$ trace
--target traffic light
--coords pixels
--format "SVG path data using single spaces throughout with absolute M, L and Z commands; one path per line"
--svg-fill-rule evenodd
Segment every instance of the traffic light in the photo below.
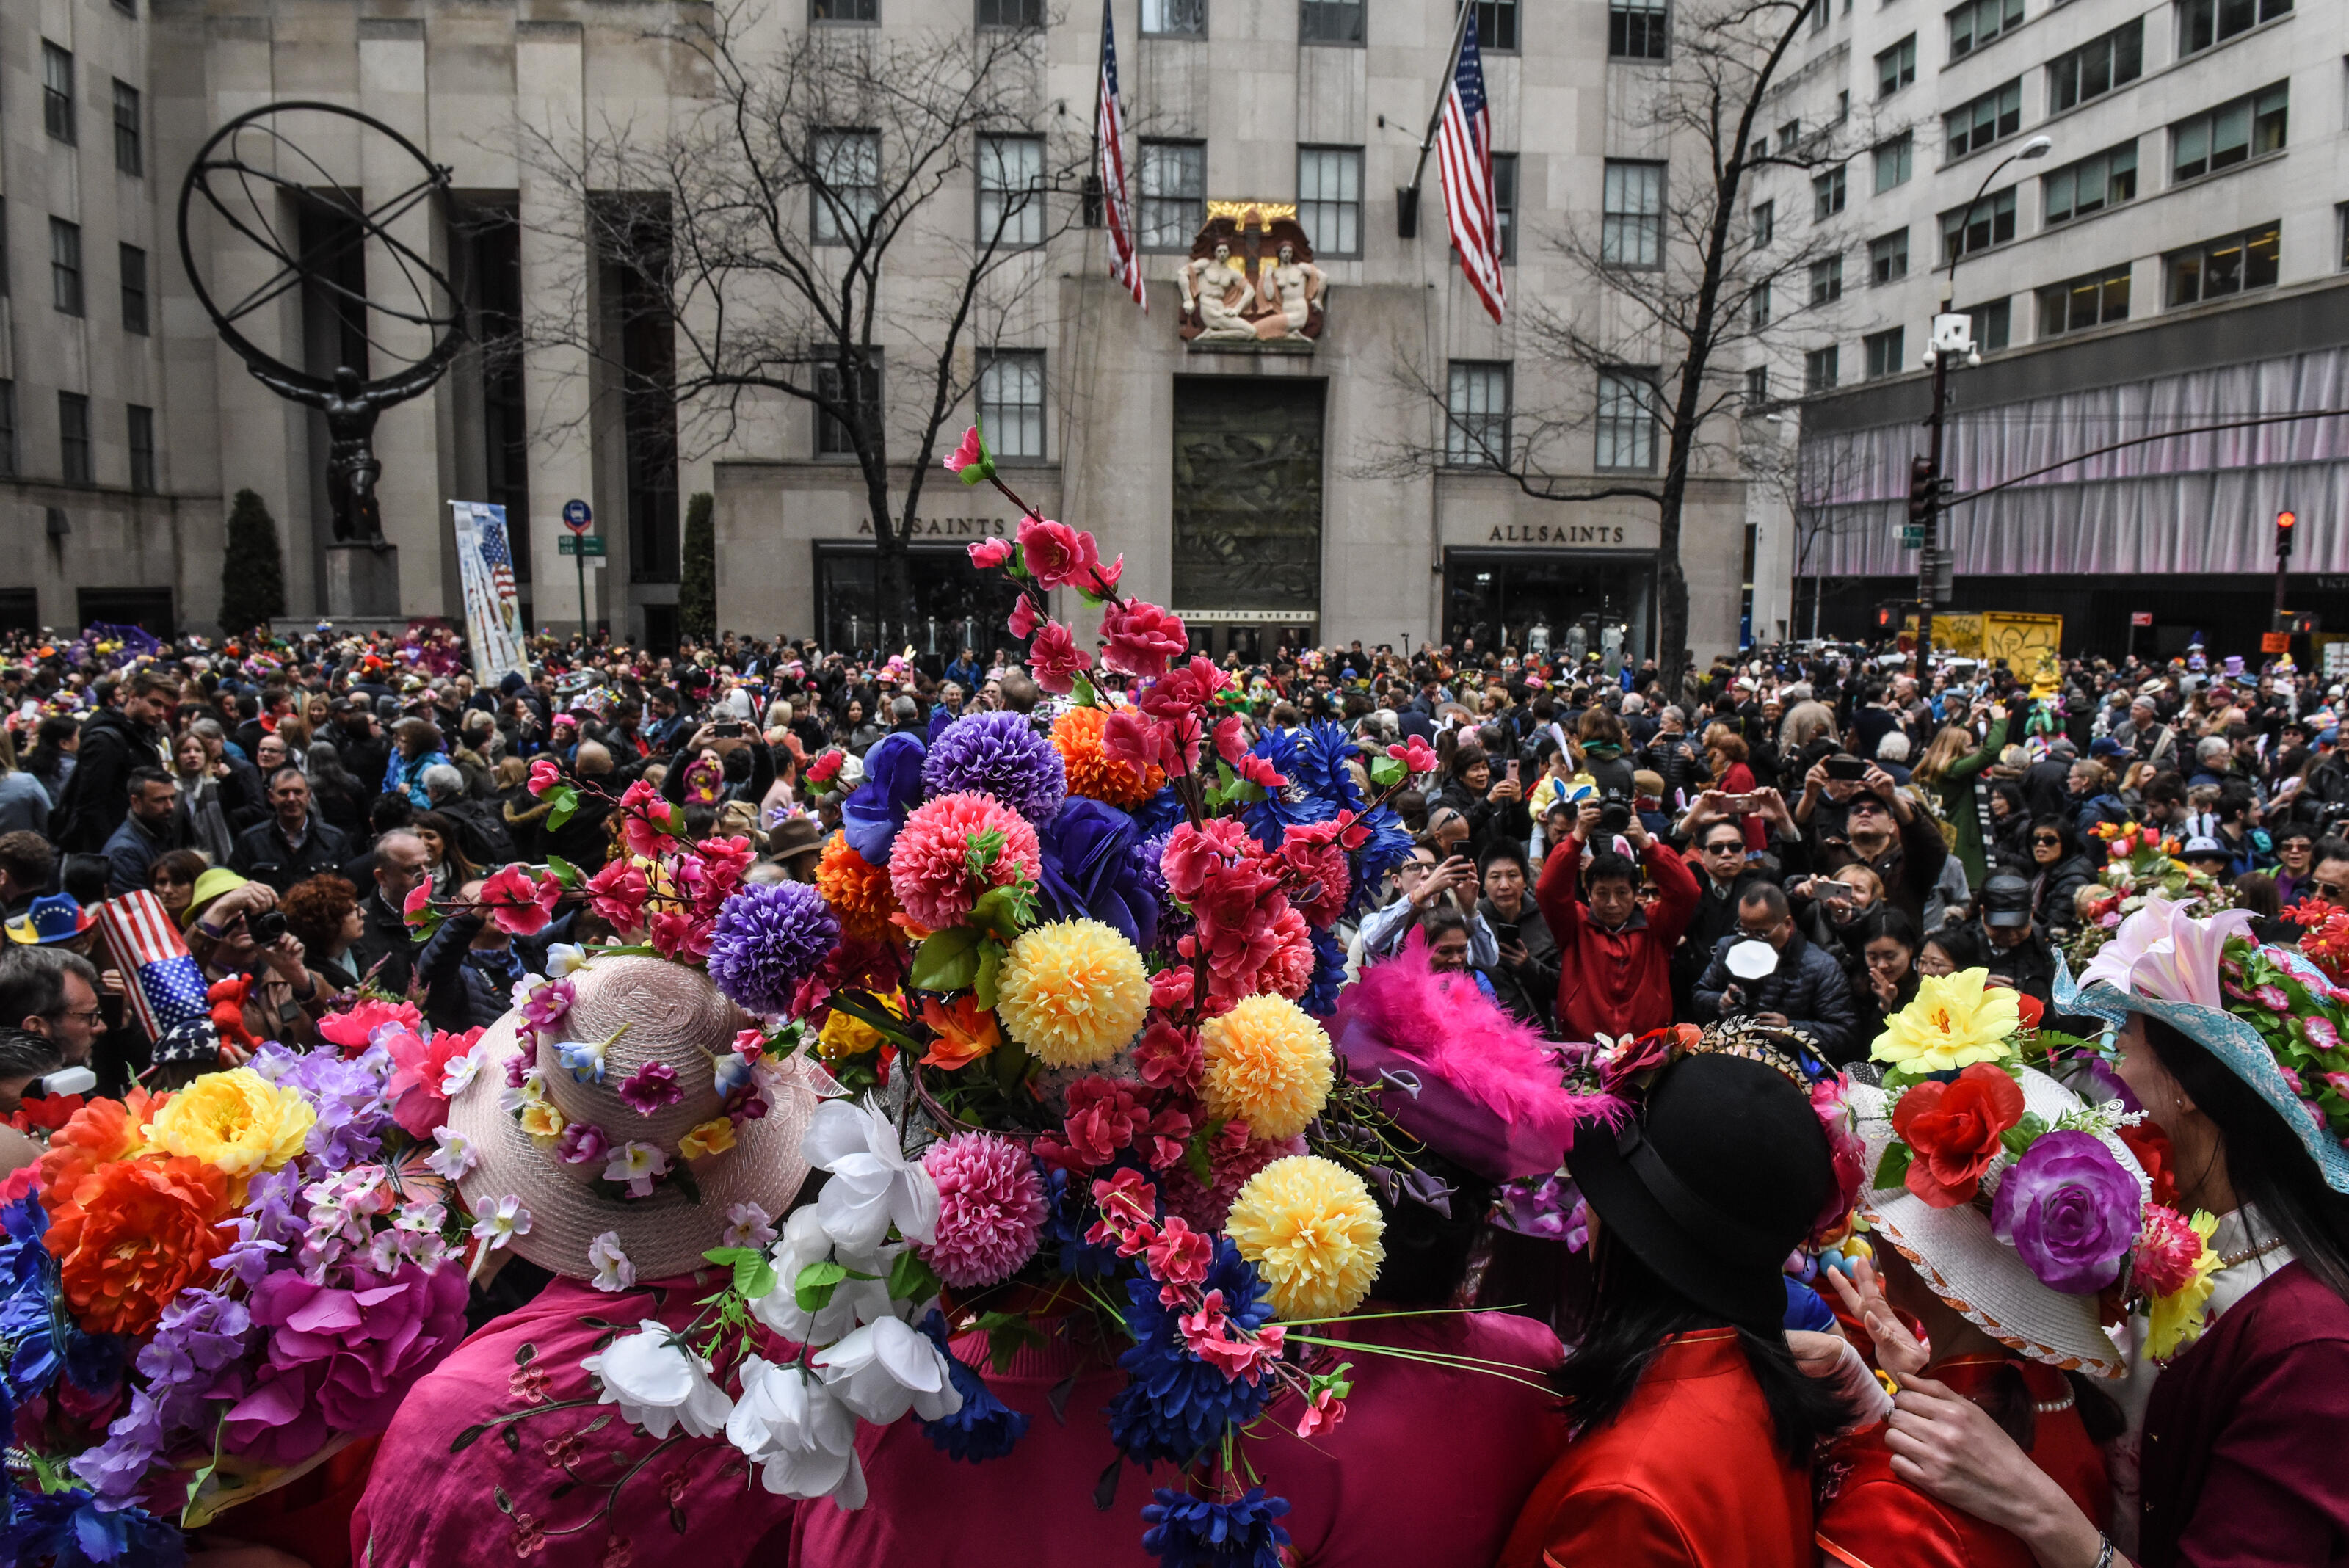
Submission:
M 2292 555 L 2292 538 L 2297 520 L 2295 513 L 2290 510 L 2282 510 L 2276 514 L 2275 554 L 2279 561 L 2287 559 Z
M 1912 458 L 1908 518 L 1912 526 L 1930 524 L 1939 490 L 1933 462 L 1927 456 L 1917 456 Z

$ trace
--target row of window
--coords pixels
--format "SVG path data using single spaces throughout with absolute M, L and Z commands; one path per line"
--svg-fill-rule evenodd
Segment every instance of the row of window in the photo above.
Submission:
M 1138 148 L 1136 225 L 1142 249 L 1158 251 L 1187 251 L 1206 218 L 1206 144 L 1195 140 L 1144 140 Z M 1297 151 L 1298 218 L 1318 256 L 1335 258 L 1361 255 L 1363 234 L 1363 148 L 1304 146 Z M 1495 203 L 1504 260 L 1513 260 L 1517 184 L 1517 154 L 1493 154 Z M 1607 166 L 1611 202 L 1617 164 Z M 1656 192 L 1661 195 L 1661 165 L 1657 165 Z
M 1609 55 L 1616 57 L 1651 59 L 1664 57 L 1667 34 L 1666 0 L 1609 0 Z M 1299 41 L 1306 45 L 1359 46 L 1366 43 L 1366 0 L 1299 0 Z M 1142 0 L 1139 23 L 1143 36 L 1204 36 L 1207 29 L 1207 0 Z M 1480 48 L 1490 53 L 1515 53 L 1520 49 L 1520 0 L 1475 0 Z M 977 25 L 981 27 L 1041 27 L 1047 21 L 1044 0 L 975 0 Z M 880 0 L 810 0 L 810 16 L 813 22 L 874 25 L 880 21 Z
M 59 476 L 65 483 L 85 485 L 96 483 L 91 400 L 85 394 L 61 390 L 57 395 Z M 126 404 L 126 437 L 129 461 L 129 484 L 134 493 L 154 493 L 159 489 L 155 410 L 150 407 Z M 13 380 L 0 379 L 0 476 L 16 477 L 21 475 L 16 387 Z
M 78 144 L 78 129 L 75 57 L 71 52 L 44 39 L 42 46 L 44 125 L 49 137 L 68 144 Z M 144 173 L 141 99 L 139 88 L 118 78 L 111 82 L 115 162 L 119 171 L 137 177 Z
M 997 350 L 982 354 L 977 390 L 979 418 L 993 454 L 1000 459 L 1041 461 L 1046 455 L 1045 358 L 1041 350 Z M 837 417 L 819 407 L 816 412 L 815 449 L 819 456 L 854 457 L 854 432 Z M 874 349 L 862 373 L 856 401 L 876 418 L 883 407 L 885 364 L 881 349 Z M 838 366 L 817 366 L 813 386 L 819 399 L 836 404 L 848 402 Z
M 1454 360 L 1448 367 L 1444 461 L 1449 467 L 1506 467 L 1511 464 L 1512 368 L 1507 361 Z M 1651 368 L 1619 367 L 1600 371 L 1596 381 L 1594 466 L 1602 471 L 1652 472 L 1657 461 L 1660 400 L 1656 372 Z
M 2280 223 L 2273 222 L 2165 254 L 2161 259 L 2164 308 L 2180 308 L 2276 286 L 2280 273 Z M 2127 320 L 2130 315 L 2132 267 L 2123 264 L 2034 290 L 2040 340 Z M 1865 374 L 1870 379 L 1907 370 L 1904 327 L 1894 327 L 1862 338 Z M 2010 302 L 2003 300 L 1972 309 L 1974 342 L 1984 352 L 2004 348 L 2010 344 Z M 1832 345 L 1806 354 L 1806 390 L 1814 392 L 1830 389 L 1839 384 L 1840 348 Z M 1905 271 L 1906 232 L 1897 237 Z
M 2144 19 L 2139 16 L 2099 38 L 2059 57 L 2048 65 L 2050 113 L 2060 111 L 2141 76 L 2143 65 Z M 2294 0 L 2175 0 L 2178 57 L 2189 56 L 2292 10 Z M 2024 0 L 1968 0 L 1945 14 L 1949 60 L 1957 61 L 2020 26 L 2024 18 Z M 1876 57 L 1879 99 L 1888 98 L 1916 80 L 1917 35 L 1912 33 Z
M 80 225 L 53 216 L 49 221 L 49 251 L 53 308 L 74 317 L 87 316 L 85 265 Z M 145 249 L 125 244 L 117 245 L 121 326 L 125 330 L 143 336 L 150 332 L 149 259 Z M 0 198 L 0 296 L 10 292 L 6 260 L 8 228 L 6 202 Z

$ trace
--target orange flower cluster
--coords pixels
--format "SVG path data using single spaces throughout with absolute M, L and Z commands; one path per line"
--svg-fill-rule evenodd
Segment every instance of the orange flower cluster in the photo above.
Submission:
M 820 854 L 814 884 L 839 920 L 844 935 L 852 940 L 880 942 L 897 940 L 901 934 L 890 919 L 901 909 L 892 889 L 887 867 L 871 867 L 847 842 L 843 833 L 835 832 L 825 843 Z
M 103 1164 L 86 1175 L 54 1206 L 47 1244 L 58 1261 L 64 1296 L 78 1318 L 90 1330 L 136 1335 L 154 1328 L 168 1303 L 182 1290 L 201 1283 L 212 1273 L 210 1260 L 226 1250 L 232 1238 L 216 1227 L 231 1210 L 229 1180 L 218 1169 L 191 1157 L 147 1157 Z M 45 1189 L 44 1203 L 55 1201 Z
M 129 1158 L 143 1145 L 150 1122 L 169 1098 L 134 1086 L 122 1101 L 101 1098 L 88 1100 L 53 1137 L 40 1161 L 40 1186 L 44 1205 L 55 1215 L 83 1179 L 103 1166 Z
M 1129 763 L 1108 756 L 1102 742 L 1108 711 L 1099 707 L 1072 708 L 1055 722 L 1050 738 L 1064 761 L 1069 794 L 1097 799 L 1126 810 L 1134 809 L 1156 795 L 1166 783 L 1164 770 L 1154 763 L 1144 774 Z

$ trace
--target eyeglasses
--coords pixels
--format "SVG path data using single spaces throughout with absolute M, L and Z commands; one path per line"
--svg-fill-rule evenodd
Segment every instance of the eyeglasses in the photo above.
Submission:
M 2049 835 L 2034 835 L 2031 842 L 2036 846 L 2061 847 L 2062 841 L 2059 836 Z
M 64 1009 L 56 1016 L 60 1019 L 71 1019 L 91 1026 L 102 1022 L 103 1012 L 100 1007 L 93 1007 L 87 1009 Z

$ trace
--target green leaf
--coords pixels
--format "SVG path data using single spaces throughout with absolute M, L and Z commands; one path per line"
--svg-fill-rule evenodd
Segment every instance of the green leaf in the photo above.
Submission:
M 579 887 L 583 880 L 583 875 L 578 867 L 560 857 L 550 854 L 546 858 L 546 864 L 549 870 L 565 888 Z
M 579 809 L 580 796 L 575 787 L 565 783 L 548 792 L 546 798 L 551 808 L 545 823 L 549 832 L 561 830 Z
M 1237 774 L 1229 763 L 1218 758 L 1216 764 L 1219 788 L 1227 797 L 1238 782 Z
M 998 981 L 1001 965 L 1008 954 L 1003 942 L 990 940 L 980 943 L 978 949 L 978 968 L 973 985 L 974 995 L 978 1008 L 990 1011 L 996 1007 L 999 999 Z
M 922 943 L 915 957 L 908 982 L 916 989 L 948 993 L 970 988 L 976 980 L 978 965 L 977 951 L 980 933 L 962 926 L 935 933 Z
M 1241 780 L 1235 784 L 1229 794 L 1229 797 L 1252 804 L 1267 799 L 1267 791 L 1260 785 L 1249 780 Z
M 1073 706 L 1089 708 L 1101 706 L 1097 691 L 1087 676 L 1078 672 L 1073 678 L 1073 683 L 1070 696 Z
M 838 1285 L 849 1277 L 849 1271 L 843 1265 L 828 1259 L 809 1263 L 802 1267 L 794 1282 L 794 1294 L 798 1305 L 803 1312 L 815 1313 L 826 1307 Z
M 992 1068 L 1003 1091 L 1008 1095 L 1018 1088 L 1030 1064 L 1030 1058 L 1025 1046 L 1007 1036 L 987 1060 Z
M 966 924 L 987 932 L 1007 943 L 1016 940 L 1022 928 L 1033 920 L 1032 890 L 1025 883 L 1014 883 L 990 888 L 977 899 Z
M 1398 784 L 1405 775 L 1404 764 L 1402 760 L 1382 755 L 1371 762 L 1369 771 L 1372 784 L 1383 789 Z
M 1912 1158 L 1911 1150 L 1904 1144 L 1895 1142 L 1888 1146 L 1871 1181 L 1871 1188 L 1880 1190 L 1903 1187 Z
M 945 1283 L 916 1253 L 910 1249 L 897 1254 L 887 1277 L 887 1286 L 892 1299 L 915 1302 L 925 1301 L 939 1293 Z
M 517 1367 L 526 1367 L 538 1352 L 534 1343 L 525 1342 L 517 1349 L 514 1358 L 514 1362 Z
M 972 1325 L 975 1329 L 987 1334 L 989 1345 L 989 1357 L 994 1370 L 999 1375 L 1005 1372 L 1019 1349 L 1030 1344 L 1040 1345 L 1046 1343 L 1046 1336 L 1022 1314 L 1002 1312 L 991 1312 L 980 1315 Z
M 1191 1172 L 1203 1188 L 1213 1188 L 1214 1182 L 1208 1152 L 1210 1144 L 1219 1135 L 1226 1120 L 1220 1117 L 1196 1132 L 1185 1146 L 1185 1159 Z

